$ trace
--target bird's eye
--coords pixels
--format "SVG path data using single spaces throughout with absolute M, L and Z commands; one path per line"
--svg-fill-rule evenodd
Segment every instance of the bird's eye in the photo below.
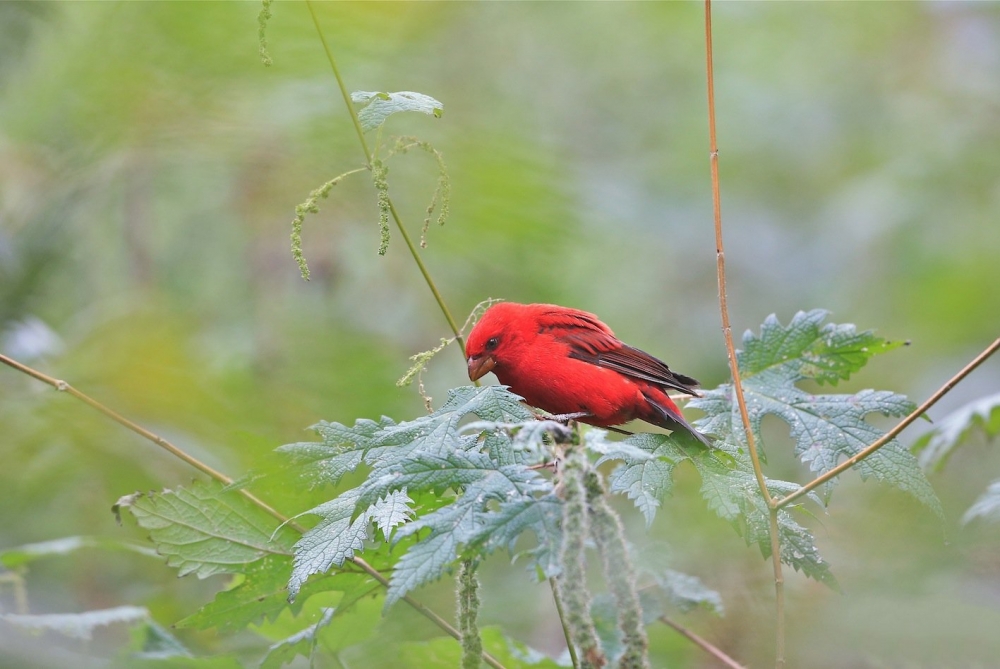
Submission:
M 499 343 L 499 338 L 494 337 L 488 340 L 485 347 L 486 351 L 492 351 L 496 349 Z

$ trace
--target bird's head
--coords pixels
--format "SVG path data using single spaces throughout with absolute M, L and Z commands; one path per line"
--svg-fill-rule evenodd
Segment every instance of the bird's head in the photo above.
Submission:
M 466 350 L 469 378 L 475 381 L 510 360 L 511 352 L 515 350 L 521 337 L 521 330 L 519 326 L 526 314 L 526 305 L 508 302 L 501 302 L 489 308 L 470 333 L 466 343 Z

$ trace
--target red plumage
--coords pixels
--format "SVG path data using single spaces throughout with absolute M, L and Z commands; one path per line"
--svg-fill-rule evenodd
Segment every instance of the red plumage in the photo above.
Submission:
M 709 441 L 686 422 L 680 410 L 667 394 L 669 388 L 697 397 L 696 379 L 672 372 L 662 361 L 617 339 L 612 331 L 593 314 L 556 305 L 501 302 L 489 308 L 471 332 L 466 345 L 470 379 L 475 380 L 492 371 L 501 382 L 531 405 L 553 414 L 587 413 L 580 421 L 597 426 L 613 426 L 637 419 L 672 430 L 683 430 L 708 446 Z

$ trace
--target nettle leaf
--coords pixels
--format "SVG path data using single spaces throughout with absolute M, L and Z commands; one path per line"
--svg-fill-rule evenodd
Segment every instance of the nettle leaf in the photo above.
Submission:
M 988 520 L 995 522 L 1000 522 L 1000 480 L 996 480 L 989 485 L 987 489 L 970 507 L 962 517 L 962 523 L 966 524 L 977 518 Z
M 323 608 L 321 612 L 320 620 L 300 631 L 270 646 L 266 655 L 260 665 L 261 669 L 277 669 L 290 662 L 300 655 L 311 659 L 317 645 L 319 631 L 330 624 L 334 618 L 335 608 Z
M 133 641 L 138 647 L 138 652 L 132 653 L 132 657 L 143 660 L 161 661 L 188 658 L 193 658 L 192 654 L 179 640 L 166 629 L 152 620 L 148 620 L 145 624 L 132 630 Z
M 738 358 L 751 425 L 760 444 L 760 424 L 765 415 L 775 415 L 790 425 L 796 455 L 816 474 L 827 472 L 843 460 L 855 455 L 885 433 L 865 420 L 869 414 L 878 413 L 888 416 L 905 416 L 916 407 L 904 396 L 886 391 L 863 390 L 853 394 L 811 394 L 795 385 L 804 380 L 834 384 L 861 368 L 872 355 L 895 348 L 901 344 L 887 342 L 868 331 L 858 332 L 853 325 L 821 324 L 828 313 L 821 310 L 797 313 L 786 328 L 772 315 L 766 319 L 759 336 L 746 332 Z M 910 493 L 940 516 L 943 512 L 937 497 L 912 454 L 894 440 L 855 466 L 864 480 L 871 477 Z M 720 438 L 721 445 L 735 446 L 742 451 L 743 430 L 731 385 L 725 384 L 690 402 L 689 406 L 704 410 L 709 417 L 696 422 L 701 429 Z
M 276 451 L 289 457 L 292 468 L 309 487 L 314 488 L 325 484 L 336 485 L 345 474 L 352 472 L 362 463 L 365 454 L 373 445 L 374 436 L 381 430 L 396 423 L 389 418 L 384 416 L 377 422 L 367 419 L 358 420 L 352 428 L 341 424 L 322 421 L 310 428 L 318 433 L 323 439 L 323 443 L 311 442 L 303 442 L 290 444 L 279 447 Z
M 687 451 L 671 436 L 659 434 L 639 433 L 619 442 L 606 442 L 607 433 L 600 430 L 589 430 L 583 443 L 589 449 L 602 454 L 595 467 L 609 460 L 622 460 L 623 464 L 612 471 L 608 480 L 609 490 L 614 493 L 625 493 L 645 517 L 647 528 L 652 524 L 656 511 L 672 487 L 672 471 L 679 462 L 688 458 Z
M 266 618 L 272 620 L 288 606 L 286 587 L 291 568 L 291 557 L 271 556 L 254 564 L 253 568 L 247 570 L 240 583 L 229 589 L 218 592 L 213 600 L 194 613 L 178 621 L 174 626 L 181 628 L 209 629 L 215 627 L 224 632 L 234 632 Z
M 296 457 L 313 458 L 312 462 L 346 462 L 351 455 L 371 469 L 364 483 L 309 511 L 322 519 L 297 542 L 288 593 L 293 598 L 311 574 L 322 573 L 352 557 L 372 539 L 371 526 L 376 525 L 388 542 L 395 526 L 394 545 L 423 531 L 420 541 L 410 542 L 394 567 L 386 603 L 387 607 L 411 590 L 440 576 L 452 568 L 463 550 L 486 554 L 502 547 L 512 551 L 519 536 L 528 530 L 534 533 L 538 545 L 527 553 L 547 577 L 557 570 L 559 501 L 552 494 L 552 483 L 515 457 L 507 426 L 535 419 L 505 387 L 467 387 L 452 390 L 445 404 L 432 414 L 398 424 L 384 418 L 380 422 L 358 421 L 353 429 L 337 424 L 322 424 L 319 430 L 325 441 L 320 445 L 296 444 L 282 449 Z M 435 502 L 423 505 L 421 518 L 411 521 L 414 504 L 410 496 L 430 493 Z M 460 426 L 469 416 L 480 419 L 474 432 Z
M 736 459 L 732 465 L 720 461 L 710 450 L 690 458 L 702 477 L 702 494 L 712 511 L 731 523 L 748 544 L 756 544 L 765 558 L 771 556 L 770 529 L 770 511 L 761 493 L 755 476 L 748 462 Z M 837 583 L 825 560 L 820 556 L 813 536 L 809 530 L 795 522 L 788 507 L 778 511 L 778 525 L 781 544 L 781 561 L 804 574 L 837 590 Z M 765 479 L 769 492 L 779 498 L 798 490 L 799 484 L 771 479 Z M 812 492 L 806 496 L 819 505 L 822 501 Z
M 217 593 L 214 599 L 193 614 L 177 622 L 175 627 L 203 629 L 216 628 L 223 632 L 234 632 L 253 624 L 259 624 L 266 620 L 273 622 L 281 612 L 287 609 L 296 616 L 308 598 L 315 594 L 329 592 L 343 592 L 342 601 L 350 599 L 351 594 L 374 584 L 373 580 L 364 574 L 339 571 L 313 578 L 304 584 L 295 602 L 288 602 L 287 584 L 292 570 L 292 556 L 269 556 L 256 563 L 245 574 L 239 576 L 242 580 L 231 588 Z
M 450 504 L 425 515 L 401 528 L 397 535 L 397 541 L 426 529 L 431 531 L 411 547 L 395 566 L 387 596 L 386 606 L 390 606 L 410 590 L 441 577 L 457 559 L 461 545 L 486 555 L 503 546 L 513 552 L 514 544 L 521 533 L 527 530 L 535 531 L 537 538 L 549 546 L 553 552 L 558 552 L 557 535 L 552 535 L 553 525 L 544 517 L 554 504 L 561 515 L 560 503 L 550 494 L 546 500 L 544 493 L 551 491 L 551 484 L 535 472 L 522 466 L 507 465 L 491 470 L 481 470 L 479 478 L 466 484 L 462 493 Z M 495 511 L 488 508 L 490 503 L 496 504 Z
M 352 518 L 356 509 L 359 493 L 356 489 L 348 491 L 332 500 L 312 509 L 309 513 L 321 516 L 322 520 L 315 526 L 305 533 L 295 545 L 295 557 L 293 570 L 288 583 L 289 600 L 294 600 L 306 579 L 312 574 L 325 572 L 335 565 L 339 567 L 357 551 L 362 549 L 368 534 L 368 518 L 364 513 L 352 527 Z
M 146 495 L 136 494 L 122 497 L 114 507 L 116 513 L 127 507 L 140 526 L 148 530 L 158 552 L 168 558 L 168 565 L 178 568 L 180 577 L 195 572 L 201 579 L 219 573 L 244 573 L 255 562 L 269 555 L 289 555 L 297 533 L 286 527 L 280 527 L 276 519 L 253 504 L 237 491 L 223 491 L 221 484 L 196 482 L 192 487 Z
M 706 586 L 698 577 L 671 569 L 664 569 L 655 574 L 657 586 L 664 597 L 670 604 L 683 612 L 688 612 L 698 608 L 705 608 L 721 616 L 724 612 L 724 608 L 720 593 Z
M 979 427 L 990 437 L 1000 436 L 1000 392 L 971 402 L 950 413 L 931 430 L 919 438 L 913 446 L 913 451 L 918 453 L 919 464 L 926 470 L 943 465 L 952 450 L 965 440 L 975 427 Z
M 358 117 L 364 132 L 375 129 L 382 125 L 389 116 L 395 113 L 411 111 L 424 113 L 439 118 L 443 113 L 443 104 L 432 97 L 419 93 L 407 91 L 389 93 L 383 92 L 354 91 L 351 95 L 352 102 L 366 105 L 358 111 Z
M 82 549 L 120 550 L 132 552 L 147 556 L 158 557 L 157 553 L 147 545 L 96 536 L 70 536 L 42 542 L 21 545 L 0 550 L 0 565 L 10 569 L 44 558 L 67 555 Z
M 661 541 L 647 546 L 641 551 L 635 551 L 635 560 L 640 582 L 652 582 L 642 588 L 642 592 L 656 595 L 657 600 L 651 609 L 643 608 L 645 619 L 655 619 L 669 613 L 668 609 L 689 612 L 697 608 L 703 608 L 721 616 L 725 613 L 720 593 L 709 588 L 699 577 L 672 569 L 671 547 Z
M 86 641 L 91 639 L 96 629 L 115 624 L 133 625 L 145 622 L 151 618 L 149 612 L 145 607 L 120 606 L 108 609 L 94 610 L 78 613 L 56 614 L 0 614 L 0 619 L 24 630 L 37 633 L 49 631 L 58 633 L 70 638 Z
M 414 512 L 410 507 L 413 503 L 406 493 L 406 488 L 388 493 L 384 498 L 378 499 L 370 508 L 368 512 L 371 519 L 382 533 L 388 542 L 391 538 L 392 529 L 406 522 L 412 517 Z
M 906 342 L 889 342 L 869 331 L 858 332 L 853 324 L 822 324 L 830 313 L 821 309 L 797 312 L 788 326 L 782 326 L 774 313 L 767 317 L 761 328 L 761 334 L 758 338 L 748 331 L 743 336 L 744 349 L 738 356 L 741 379 L 781 367 L 785 374 L 801 379 L 808 378 L 824 383 L 836 384 L 839 380 L 845 380 L 865 365 L 870 357 L 902 346 Z

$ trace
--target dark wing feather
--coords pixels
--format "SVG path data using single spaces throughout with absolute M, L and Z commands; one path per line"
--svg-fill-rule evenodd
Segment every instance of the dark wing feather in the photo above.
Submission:
M 624 344 L 614 336 L 613 332 L 591 313 L 566 309 L 544 313 L 539 319 L 540 333 L 551 333 L 558 340 L 570 346 L 570 357 L 613 370 L 627 376 L 679 391 L 694 396 L 699 396 L 696 388 L 698 384 L 697 380 L 671 371 L 665 363 L 644 351 Z
M 604 352 L 597 355 L 595 364 L 614 370 L 631 377 L 674 389 L 693 396 L 700 396 L 697 391 L 698 381 L 690 377 L 671 371 L 666 364 L 648 353 L 630 346 L 622 344 L 620 349 Z

